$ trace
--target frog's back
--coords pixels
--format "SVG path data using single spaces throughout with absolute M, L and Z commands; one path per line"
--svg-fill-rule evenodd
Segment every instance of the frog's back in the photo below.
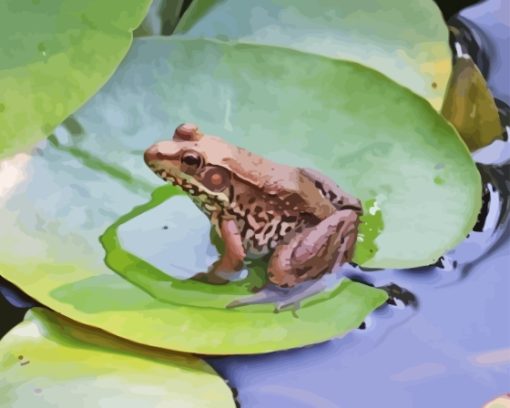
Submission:
M 219 138 L 212 136 L 208 136 L 201 141 L 207 143 L 206 149 L 209 163 L 218 165 L 226 168 L 242 180 L 254 186 L 263 190 L 269 194 L 286 194 L 299 193 L 302 188 L 302 177 L 298 168 L 293 167 L 277 163 L 237 146 L 228 143 Z

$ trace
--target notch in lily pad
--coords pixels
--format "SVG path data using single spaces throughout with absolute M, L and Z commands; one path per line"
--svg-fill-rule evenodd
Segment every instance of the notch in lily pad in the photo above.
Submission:
M 210 222 L 181 190 L 169 185 L 165 185 L 155 190 L 149 202 L 132 210 L 107 229 L 100 240 L 107 252 L 105 260 L 108 266 L 123 277 L 161 301 L 174 304 L 225 309 L 229 303 L 245 296 L 249 296 L 266 283 L 266 271 L 267 261 L 263 259 L 249 261 L 244 269 L 228 285 L 212 285 L 190 279 L 196 274 L 207 269 L 219 257 L 222 250 L 222 241 L 211 227 Z M 382 228 L 382 217 L 374 199 L 364 203 L 368 210 L 362 221 L 358 252 L 361 259 L 370 259 L 377 250 L 374 240 Z M 272 311 L 272 306 L 267 305 L 251 305 L 243 309 L 258 311 Z M 303 306 L 321 297 L 320 293 L 304 301 Z

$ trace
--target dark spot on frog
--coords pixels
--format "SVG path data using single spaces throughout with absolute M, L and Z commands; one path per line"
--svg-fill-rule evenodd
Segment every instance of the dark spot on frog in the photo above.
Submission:
M 28 360 L 24 361 L 23 361 L 19 364 L 23 366 L 30 364 L 29 363 L 31 362 Z
M 433 89 L 436 89 L 437 87 L 437 83 L 436 82 L 432 82 L 431 86 L 432 86 Z
M 167 230 L 168 228 L 167 224 L 166 226 L 165 224 L 162 228 L 163 230 Z
M 366 328 L 366 323 L 363 321 L 358 328 L 358 329 L 363 330 L 367 329 Z
M 262 207 L 260 206 L 255 206 L 254 211 L 256 214 L 261 212 L 262 211 Z
M 251 197 L 248 201 L 248 204 L 253 204 L 256 200 L 256 198 L 255 197 Z
M 23 360 L 24 356 L 23 358 L 23 355 L 19 355 L 18 358 L 18 360 Z
M 34 393 L 39 394 L 43 393 L 42 392 L 42 389 L 40 388 L 35 388 L 34 391 Z

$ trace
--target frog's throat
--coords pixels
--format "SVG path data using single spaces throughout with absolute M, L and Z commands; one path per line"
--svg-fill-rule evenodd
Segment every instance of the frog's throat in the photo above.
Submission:
M 203 207 L 219 207 L 224 208 L 229 205 L 228 195 L 223 192 L 214 192 L 208 189 L 191 176 L 185 173 L 168 171 L 164 169 L 152 169 L 159 177 L 173 185 L 178 187 L 190 196 L 197 205 Z

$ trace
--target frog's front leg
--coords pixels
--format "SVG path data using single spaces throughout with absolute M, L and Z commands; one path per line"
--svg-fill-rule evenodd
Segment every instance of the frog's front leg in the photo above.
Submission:
M 316 280 L 325 274 L 332 271 L 336 267 L 352 259 L 356 239 L 359 220 L 358 211 L 351 209 L 344 209 L 335 212 L 315 226 L 308 228 L 292 237 L 288 242 L 277 247 L 269 262 L 268 269 L 268 278 L 274 287 L 267 287 L 255 294 L 232 302 L 228 307 L 236 307 L 258 303 L 274 303 L 277 310 L 293 305 L 325 289 L 324 283 Z
M 240 271 L 243 267 L 246 254 L 242 242 L 241 236 L 236 223 L 232 220 L 221 220 L 219 225 L 220 233 L 225 245 L 224 251 L 219 260 L 212 265 L 207 272 L 200 273 L 194 276 L 193 279 L 212 284 L 224 284 L 229 282 L 228 276 L 233 273 Z

